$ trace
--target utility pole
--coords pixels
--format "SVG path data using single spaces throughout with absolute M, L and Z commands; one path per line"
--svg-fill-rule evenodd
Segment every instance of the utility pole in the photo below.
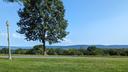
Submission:
M 10 41 L 9 35 L 10 37 L 9 32 L 9 23 L 10 22 L 6 21 L 7 31 L 7 37 L 8 45 L 9 55 L 8 56 L 9 60 L 12 60 L 11 54 Z

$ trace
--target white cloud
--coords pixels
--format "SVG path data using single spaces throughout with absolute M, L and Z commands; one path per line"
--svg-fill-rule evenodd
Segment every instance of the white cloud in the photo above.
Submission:
M 64 42 L 63 40 L 62 43 L 67 44 L 73 44 L 72 40 L 67 38 L 64 38 Z
M 7 33 L 3 32 L 1 33 L 0 34 L 2 36 L 7 36 Z
M 13 32 L 12 37 L 18 39 L 23 39 L 24 37 L 22 35 L 15 33 L 14 34 Z
M 16 33 L 10 33 L 10 37 L 12 37 L 16 39 L 22 39 L 25 38 L 21 35 Z M 7 33 L 6 32 L 2 32 L 1 34 L 0 32 L 0 36 L 5 37 L 7 37 Z

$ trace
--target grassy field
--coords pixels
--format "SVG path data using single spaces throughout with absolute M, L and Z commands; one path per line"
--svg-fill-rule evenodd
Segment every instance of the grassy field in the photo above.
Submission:
M 13 61 L 9 61 L 6 59 L 2 59 L 1 57 L 0 62 L 0 72 L 128 72 L 128 58 L 126 57 L 117 57 L 113 58 L 109 57 L 76 57 L 74 58 L 32 58 L 34 59 L 30 58 L 26 58 L 26 59 L 21 58 L 13 59 Z

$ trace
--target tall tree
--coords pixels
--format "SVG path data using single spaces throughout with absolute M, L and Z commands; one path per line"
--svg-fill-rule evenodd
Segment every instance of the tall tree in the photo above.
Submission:
M 26 40 L 31 41 L 29 40 L 35 41 L 37 40 L 43 43 L 44 54 L 46 54 L 46 47 L 45 45 L 47 41 L 50 44 L 57 43 L 61 41 L 68 33 L 66 30 L 68 24 L 64 17 L 65 16 L 65 12 L 63 4 L 64 3 L 60 0 L 25 0 L 27 1 L 23 3 L 24 7 L 24 8 L 19 10 L 18 13 L 20 17 L 20 21 L 17 24 L 19 28 L 19 30 L 17 32 L 21 33 L 19 34 L 24 34 L 26 38 Z

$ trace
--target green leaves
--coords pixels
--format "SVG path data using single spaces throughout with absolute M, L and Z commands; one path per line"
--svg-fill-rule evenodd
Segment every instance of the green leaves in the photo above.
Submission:
M 67 24 L 68 26 L 67 20 L 64 19 L 64 16 L 65 12 L 63 4 L 61 0 L 24 0 L 24 3 L 23 1 L 24 8 L 19 10 L 18 13 L 20 17 L 20 21 L 16 24 L 20 27 L 19 28 L 18 32 L 25 35 L 27 40 L 33 40 L 33 41 L 37 40 L 41 42 L 46 41 L 50 43 L 48 44 L 56 43 L 63 39 L 68 33 L 67 31 L 66 33 Z
M 2 1 L 11 2 L 21 2 L 25 0 L 4 0 Z

